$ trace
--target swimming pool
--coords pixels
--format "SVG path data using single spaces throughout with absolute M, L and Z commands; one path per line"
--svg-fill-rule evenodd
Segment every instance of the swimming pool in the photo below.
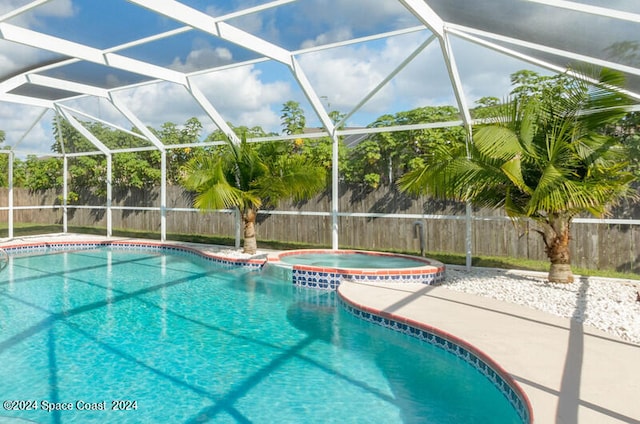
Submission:
M 247 263 L 245 267 L 225 265 L 180 249 L 87 248 L 66 253 L 47 251 L 34 256 L 12 257 L 0 277 L 0 393 L 5 409 L 0 414 L 46 423 L 91 422 L 317 422 L 523 422 L 519 414 L 490 380 L 466 361 L 438 347 L 362 320 L 339 305 L 335 293 L 301 288 L 256 272 L 257 264 Z M 42 410 L 53 406 L 70 410 Z

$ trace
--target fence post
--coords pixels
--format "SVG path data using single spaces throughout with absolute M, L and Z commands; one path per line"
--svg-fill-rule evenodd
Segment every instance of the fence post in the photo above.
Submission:
M 466 204 L 466 265 L 466 270 L 469 271 L 471 270 L 472 262 L 472 210 L 471 203 L 467 201 Z
M 14 234 L 14 194 L 13 179 L 14 155 L 13 151 L 9 151 L 8 156 L 8 174 L 7 178 L 8 180 L 8 238 L 13 240 Z

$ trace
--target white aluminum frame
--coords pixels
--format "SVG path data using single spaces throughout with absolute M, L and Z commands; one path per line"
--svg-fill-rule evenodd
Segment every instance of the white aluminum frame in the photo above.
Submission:
M 332 249 L 339 247 L 338 231 L 339 217 L 361 215 L 339 211 L 338 202 L 338 141 L 340 136 L 456 126 L 461 126 L 466 130 L 469 143 L 473 142 L 472 121 L 455 60 L 451 37 L 455 36 L 556 72 L 566 72 L 566 69 L 497 44 L 504 43 L 623 71 L 640 77 L 640 69 L 500 35 L 446 22 L 423 0 L 398 0 L 422 25 L 365 37 L 350 39 L 306 49 L 290 51 L 229 24 L 228 20 L 288 4 L 298 0 L 276 0 L 220 16 L 214 17 L 174 0 L 127 0 L 156 13 L 182 22 L 185 26 L 102 50 L 11 24 L 7 21 L 48 2 L 50 0 L 36 0 L 0 16 L 0 38 L 17 43 L 67 56 L 71 58 L 29 70 L 0 82 L 0 101 L 17 103 L 43 108 L 42 114 L 14 146 L 18 145 L 48 110 L 54 110 L 92 143 L 99 151 L 78 153 L 62 152 L 63 164 L 63 230 L 67 231 L 68 190 L 67 163 L 69 157 L 103 153 L 107 158 L 107 236 L 112 235 L 111 220 L 112 209 L 120 209 L 111 204 L 112 155 L 118 153 L 154 149 L 161 152 L 161 196 L 159 208 L 161 215 L 161 240 L 166 240 L 166 213 L 170 210 L 166 203 L 166 149 L 212 145 L 219 143 L 204 143 L 164 146 L 146 126 L 116 95 L 119 91 L 143 85 L 169 82 L 183 86 L 217 126 L 235 142 L 239 140 L 217 109 L 194 82 L 192 77 L 205 73 L 272 60 L 282 63 L 288 68 L 324 126 L 324 130 L 316 133 L 291 136 L 265 137 L 248 141 L 255 142 L 299 138 L 331 137 L 333 141 L 332 182 L 333 203 L 329 214 L 332 218 Z M 309 52 L 319 51 L 403 34 L 425 32 L 424 42 L 412 52 L 357 104 L 342 121 L 334 125 L 321 99 L 298 64 L 296 57 Z M 339 130 L 347 120 L 437 38 L 461 116 L 459 121 L 430 124 L 396 126 L 392 127 Z M 188 74 L 126 57 L 117 52 L 189 31 L 195 28 L 257 53 L 263 57 L 235 64 Z M 73 115 L 82 115 L 128 133 L 132 132 L 64 105 L 70 98 L 47 100 L 11 93 L 26 83 L 77 93 L 73 98 L 92 96 L 106 99 L 143 134 L 134 134 L 150 142 L 150 147 L 111 150 L 79 123 Z M 81 60 L 87 61 L 146 76 L 149 80 L 141 83 L 110 89 L 101 88 L 42 75 L 43 71 L 71 64 Z M 602 7 L 597 7 L 566 0 L 525 0 L 529 2 L 640 24 L 640 15 Z M 8 210 L 9 238 L 13 235 L 13 195 L 12 171 L 15 154 L 13 150 L 6 152 L 9 156 L 9 197 Z M 471 262 L 471 226 L 475 218 L 467 204 L 467 267 Z M 430 215 L 411 215 L 409 219 L 441 219 Z M 596 222 L 615 223 L 610 220 L 575 220 L 575 222 Z M 627 92 L 633 99 L 640 100 L 640 93 Z M 326 212 L 305 213 L 326 217 Z M 237 228 L 236 245 L 241 235 Z M 637 226 L 638 221 L 624 221 Z M 285 213 L 272 210 L 272 214 Z

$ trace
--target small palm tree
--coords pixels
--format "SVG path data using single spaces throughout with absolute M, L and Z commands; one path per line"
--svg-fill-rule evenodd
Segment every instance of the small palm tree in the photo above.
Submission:
M 326 187 L 326 171 L 304 156 L 297 154 L 290 154 L 284 143 L 271 143 L 257 147 L 247 142 L 244 136 L 239 144 L 229 140 L 217 151 L 195 157 L 186 164 L 183 185 L 196 193 L 194 206 L 202 210 L 211 210 L 229 208 L 236 208 L 241 212 L 244 228 L 244 253 L 254 254 L 257 249 L 255 226 L 256 218 L 260 208 L 267 205 L 275 206 L 280 199 L 291 198 L 298 200 L 308 199 Z
M 559 79 L 562 83 L 540 96 L 520 97 L 507 102 L 490 122 L 476 130 L 471 144 L 456 143 L 440 146 L 423 168 L 413 170 L 403 176 L 399 183 L 401 189 L 413 193 L 429 193 L 436 197 L 470 202 L 479 207 L 503 208 L 512 219 L 524 217 L 534 220 L 538 225 L 537 231 L 542 237 L 551 266 L 548 278 L 553 282 L 572 282 L 573 278 L 570 265 L 570 224 L 575 215 L 586 213 L 602 218 L 617 201 L 632 194 L 630 186 L 634 176 L 627 170 L 626 148 L 616 138 L 604 135 L 601 130 L 605 125 L 617 123 L 626 113 L 624 106 L 629 103 L 628 99 L 613 87 L 621 87 L 623 82 L 620 74 L 603 69 L 597 78 L 598 84 L 590 85 L 582 79 Z

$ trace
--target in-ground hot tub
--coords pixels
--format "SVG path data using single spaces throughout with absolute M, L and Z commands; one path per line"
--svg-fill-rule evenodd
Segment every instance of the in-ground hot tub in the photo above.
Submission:
M 319 250 L 304 250 L 288 251 L 268 256 L 267 266 L 271 268 L 276 267 L 286 271 L 290 269 L 293 285 L 321 289 L 335 290 L 343 280 L 347 280 L 372 283 L 408 283 L 437 284 L 443 281 L 445 277 L 445 266 L 440 262 L 430 259 L 414 256 L 379 252 L 355 250 L 336 250 L 323 249 Z

